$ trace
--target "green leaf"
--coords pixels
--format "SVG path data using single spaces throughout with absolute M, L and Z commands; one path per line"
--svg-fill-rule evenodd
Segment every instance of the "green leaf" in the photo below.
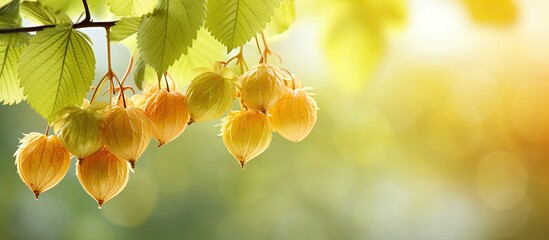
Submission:
M 0 7 L 4 7 L 5 6 L 14 0 L 0 0 Z
M 78 18 L 84 12 L 83 6 L 81 0 L 30 0 L 35 2 L 38 1 L 42 6 L 46 6 L 54 10 L 54 11 L 61 12 L 65 13 L 73 18 Z M 87 0 L 87 2 L 91 12 L 95 18 L 108 18 L 111 14 L 108 9 L 108 7 L 105 0 Z
M 265 29 L 265 33 L 270 36 L 278 35 L 286 31 L 295 20 L 295 0 L 283 0 L 280 5 L 275 11 L 272 19 L 267 25 Z
M 15 1 L 13 1 L 10 3 L 1 7 L 0 12 L 0 27 L 5 28 L 10 28 L 17 27 L 21 26 L 21 18 L 19 12 L 19 0 Z
M 205 10 L 204 0 L 162 0 L 158 9 L 152 15 L 145 18 L 140 25 L 137 37 L 138 43 L 138 48 L 144 60 L 158 72 L 163 72 L 179 58 L 182 54 L 186 54 L 189 47 L 192 46 L 192 41 L 196 38 L 198 29 L 202 26 L 204 20 Z
M 133 71 L 133 75 L 135 84 L 139 90 L 143 90 L 143 83 L 145 78 L 145 74 L 146 66 L 147 68 L 146 62 L 139 58 L 137 58 L 135 67 L 134 67 Z
M 54 118 L 58 110 L 70 105 L 80 105 L 89 90 L 94 77 L 95 58 L 90 44 L 84 34 L 69 27 L 61 26 L 53 28 L 49 28 L 39 32 L 32 38 L 29 45 L 23 51 L 20 61 L 19 71 L 21 80 L 21 84 L 24 89 L 24 93 L 27 97 L 27 101 L 32 108 L 42 116 L 51 122 Z
M 226 59 L 225 47 L 213 38 L 205 28 L 202 28 L 198 33 L 197 39 L 193 42 L 193 46 L 189 50 L 187 54 L 180 57 L 168 71 L 173 78 L 177 81 L 180 86 L 182 86 L 191 81 L 197 74 L 195 69 L 199 67 L 204 67 L 211 68 L 214 62 Z
M 228 48 L 228 51 L 243 45 L 263 30 L 273 15 L 275 8 L 279 6 L 280 0 L 208 0 L 208 10 L 206 20 L 206 26 L 215 38 Z
M 121 16 L 128 16 L 137 17 L 145 15 L 152 12 L 157 4 L 159 0 L 108 0 L 107 3 L 110 7 L 110 11 L 116 15 Z
M 71 23 L 72 21 L 69 16 L 64 13 L 55 11 L 48 7 L 44 6 L 37 2 L 30 2 L 26 1 L 22 3 L 21 9 L 24 16 L 30 20 L 39 23 L 50 25 L 56 25 L 66 23 Z
M 20 86 L 20 82 L 18 74 L 19 59 L 23 48 L 28 41 L 28 34 L 22 33 L 17 33 L 13 34 L 9 34 L 0 36 L 0 102 L 10 105 L 19 103 L 24 99 L 23 90 Z
M 83 9 L 82 7 L 82 3 L 81 1 L 69 0 L 38 0 L 38 4 L 39 3 L 43 6 L 45 6 L 58 12 L 67 12 L 70 10 L 77 8 L 78 8 L 81 13 Z
M 29 35 L 26 33 L 14 33 L 12 34 L 8 34 L 0 35 L 0 103 L 11 105 L 19 103 L 24 99 L 23 90 L 20 86 L 20 82 L 17 69 L 18 69 L 20 55 L 23 48 L 28 42 Z M 19 0 L 11 1 L 11 2 L 0 9 L 0 27 L 6 28 L 21 27 L 21 18 L 19 14 Z
M 143 18 L 139 17 L 131 17 L 129 18 L 123 18 L 119 21 L 110 29 L 111 33 L 110 37 L 111 41 L 119 42 L 136 33 Z
M 275 11 L 271 21 L 267 25 L 266 30 L 265 30 L 267 34 L 272 36 L 275 35 L 280 34 L 286 31 L 289 27 L 295 20 L 295 0 L 283 0 L 280 5 Z

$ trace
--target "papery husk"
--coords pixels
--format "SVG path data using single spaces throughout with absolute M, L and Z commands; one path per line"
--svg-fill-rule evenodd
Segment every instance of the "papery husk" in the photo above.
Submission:
M 283 80 L 284 75 L 280 69 L 272 64 L 263 63 L 252 68 L 240 77 L 239 80 L 241 87 L 240 92 L 242 101 L 247 108 L 265 113 L 270 108 L 278 101 L 286 89 L 285 90 L 284 78 Z
M 130 162 L 133 168 L 136 162 L 146 149 L 150 141 L 153 131 L 153 126 L 150 119 L 142 109 L 135 107 L 129 107 L 125 108 L 119 107 L 115 107 L 108 112 L 105 120 L 105 124 L 102 130 L 105 146 L 113 153 L 117 155 L 117 156 Z
M 146 98 L 150 97 L 151 96 L 161 89 L 165 89 L 166 87 L 166 81 L 161 80 L 159 85 L 158 81 L 145 81 L 143 84 L 143 88 L 142 95 Z M 168 78 L 169 87 L 170 91 L 177 91 L 178 87 L 176 83 L 172 78 Z
M 229 68 L 224 67 L 219 63 L 215 63 L 213 71 L 206 68 L 202 68 L 198 71 L 202 73 L 193 79 L 186 92 L 188 106 L 191 117 L 191 122 L 199 122 L 211 120 L 219 118 L 228 111 L 230 110 L 236 97 L 236 92 L 235 77 Z
M 130 100 L 133 104 L 133 106 L 143 109 L 144 109 L 147 99 L 147 97 L 141 94 L 134 94 L 130 99 Z
M 80 159 L 89 156 L 102 148 L 104 144 L 101 135 L 101 129 L 104 123 L 103 113 L 109 105 L 106 103 L 97 102 L 92 104 L 84 104 L 88 107 L 78 107 L 72 106 L 66 107 L 60 110 L 54 122 L 54 129 L 59 138 L 66 148 L 75 156 Z
M 272 138 L 271 128 L 270 127 L 266 115 L 260 112 L 249 110 L 245 111 L 233 111 L 229 113 L 227 117 L 223 119 L 221 134 L 226 147 L 239 163 L 243 171 L 246 163 L 266 150 L 270 143 Z
M 292 90 L 304 88 L 304 84 L 303 83 L 297 75 L 293 74 L 289 75 L 286 73 L 285 73 L 282 78 L 284 83 L 284 85 L 288 90 Z
M 148 115 L 154 126 L 153 134 L 161 146 L 171 141 L 180 135 L 185 129 L 190 119 L 190 115 L 187 107 L 187 103 L 183 93 L 176 91 L 169 91 L 163 89 L 149 97 L 144 107 L 146 115 Z
M 272 126 L 281 136 L 293 142 L 299 142 L 306 138 L 313 128 L 317 119 L 317 112 L 318 108 L 314 99 L 307 94 L 306 89 L 297 89 L 295 90 L 287 91 L 283 96 L 269 111 L 270 117 L 269 119 Z
M 129 169 L 128 162 L 112 153 L 106 148 L 102 148 L 101 150 L 81 160 L 79 160 L 76 166 L 77 176 L 80 183 L 84 189 L 90 196 L 96 200 L 98 204 L 98 208 L 102 209 L 102 205 L 120 193 L 126 187 L 129 177 Z
M 17 171 L 22 180 L 31 190 L 34 194 L 37 200 L 39 195 L 55 186 L 61 181 L 68 171 L 70 163 L 70 153 L 56 136 L 48 136 L 34 132 L 25 135 L 20 141 L 20 145 L 15 154 L 16 159 L 15 163 L 17 167 Z

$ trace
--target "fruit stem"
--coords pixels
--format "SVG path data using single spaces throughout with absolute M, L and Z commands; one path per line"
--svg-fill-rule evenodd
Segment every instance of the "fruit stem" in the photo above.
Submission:
M 50 128 L 49 122 L 48 124 L 45 132 L 46 137 L 47 136 L 48 136 Z
M 256 44 L 257 48 L 260 55 L 261 57 L 262 53 L 259 41 L 257 37 L 257 36 L 254 37 Z
M 127 107 L 126 102 L 124 91 L 125 89 L 123 85 L 123 81 L 120 81 L 112 69 L 111 51 L 110 34 L 110 26 L 106 27 L 105 26 L 106 34 L 107 50 L 108 70 L 106 74 L 107 77 L 110 81 L 111 85 L 109 98 L 109 102 L 113 101 L 112 100 L 112 97 L 115 91 L 116 91 L 114 87 L 113 78 L 118 83 L 120 91 L 120 96 L 122 99 L 123 103 L 123 107 L 126 108 Z M 126 73 L 125 76 L 126 78 Z
M 133 55 L 130 59 L 127 69 L 121 81 L 121 83 L 124 83 L 127 78 L 131 72 L 131 71 L 133 67 L 133 61 L 134 63 Z
M 162 89 L 161 82 L 162 78 L 162 74 L 158 72 L 157 73 L 158 87 L 160 89 Z
M 245 61 L 243 51 L 243 46 L 241 46 L 238 54 L 232 57 L 226 61 L 224 62 L 220 62 L 225 66 L 227 66 L 231 61 L 236 60 L 236 65 L 240 66 L 240 69 L 242 73 L 244 73 L 244 69 L 249 69 L 247 64 Z
M 90 102 L 90 104 L 95 102 L 96 99 L 98 94 L 103 86 L 107 79 L 107 74 L 105 74 L 102 78 L 98 84 L 95 88 L 94 93 L 92 95 Z
M 166 88 L 168 92 L 170 92 L 169 83 L 167 79 L 167 73 L 168 72 L 164 73 L 164 79 L 166 84 Z
M 296 89 L 296 85 L 294 75 L 292 75 L 292 74 L 289 70 L 285 69 L 282 69 L 282 71 L 286 72 L 290 77 L 292 81 L 292 90 L 295 90 Z
M 240 99 L 241 109 L 244 110 L 248 110 L 248 108 L 245 104 L 242 99 Z
M 261 32 L 261 37 L 263 42 L 264 48 L 260 61 L 260 63 L 267 63 L 267 59 L 268 55 L 274 55 L 278 57 L 280 63 L 282 63 L 282 59 L 280 55 L 273 51 L 269 48 L 267 43 L 266 38 L 263 32 Z
M 119 86 L 120 90 L 120 96 L 122 99 L 123 103 L 123 107 L 126 108 L 127 108 L 125 96 L 124 91 L 125 89 L 123 85 L 116 76 L 116 75 L 113 74 L 112 77 L 115 79 Z
M 106 36 L 107 48 L 108 72 L 112 72 L 111 58 L 111 54 L 110 37 L 110 27 L 107 27 L 105 28 L 106 32 Z

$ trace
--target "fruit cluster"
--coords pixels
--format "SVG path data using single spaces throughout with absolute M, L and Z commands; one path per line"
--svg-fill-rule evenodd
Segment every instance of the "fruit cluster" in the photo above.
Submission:
M 272 131 L 276 131 L 283 137 L 294 142 L 300 142 L 310 133 L 317 119 L 317 106 L 315 101 L 307 92 L 308 88 L 304 88 L 302 82 L 294 75 L 283 71 L 274 65 L 266 63 L 261 63 L 239 77 L 238 82 L 240 87 L 241 111 L 230 111 L 228 116 L 224 118 L 221 133 L 225 145 L 244 170 L 245 164 L 253 158 L 262 153 L 269 145 L 272 138 Z
M 200 73 L 191 83 L 184 94 L 176 89 L 175 84 L 167 84 L 165 89 L 156 84 L 147 85 L 143 92 L 127 99 L 122 93 L 115 104 L 85 101 L 82 106 L 66 107 L 59 112 L 53 125 L 56 135 L 33 133 L 27 134 L 21 139 L 19 148 L 15 154 L 18 173 L 24 182 L 36 196 L 58 184 L 67 173 L 70 163 L 71 154 L 77 158 L 76 170 L 78 179 L 87 193 L 97 201 L 99 207 L 122 191 L 127 184 L 130 173 L 149 144 L 151 137 L 155 138 L 161 146 L 170 142 L 179 136 L 189 124 L 216 119 L 220 117 L 232 108 L 235 99 L 239 96 L 242 110 L 230 112 L 223 120 L 221 133 L 225 146 L 241 165 L 242 170 L 247 162 L 261 153 L 269 146 L 273 130 L 290 141 L 299 142 L 309 134 L 315 124 L 317 107 L 315 102 L 309 95 L 301 82 L 295 75 L 285 72 L 273 65 L 264 63 L 252 68 L 238 78 L 223 63 L 217 62 L 212 69 L 200 69 Z

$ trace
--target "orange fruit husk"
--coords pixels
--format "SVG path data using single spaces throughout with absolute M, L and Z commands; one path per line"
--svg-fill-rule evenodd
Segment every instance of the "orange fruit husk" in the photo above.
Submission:
M 150 119 L 142 109 L 135 107 L 129 107 L 125 108 L 119 107 L 115 107 L 109 111 L 105 119 L 105 123 L 102 132 L 104 138 L 105 146 L 113 153 L 119 157 L 130 162 L 133 168 L 136 162 L 146 149 L 150 141 L 153 131 L 153 126 Z
M 133 104 L 133 106 L 144 109 L 145 104 L 147 100 L 147 97 L 143 95 L 139 94 L 134 94 L 130 99 L 130 100 Z
M 144 108 L 146 113 L 154 126 L 153 134 L 161 146 L 171 141 L 180 135 L 185 129 L 190 119 L 190 115 L 187 107 L 187 103 L 185 97 L 181 92 L 173 91 L 168 92 L 167 90 L 163 89 L 150 96 Z
M 57 136 L 48 136 L 34 132 L 25 135 L 20 141 L 20 145 L 15 154 L 17 170 L 22 180 L 31 190 L 34 194 L 37 200 L 39 195 L 55 186 L 61 181 L 68 171 L 70 163 L 70 154 L 60 141 Z
M 104 203 L 108 201 L 120 193 L 125 187 L 129 178 L 129 169 L 128 162 L 120 158 L 111 152 L 106 148 L 102 148 L 101 150 L 81 160 L 79 160 L 76 166 L 77 174 L 78 179 L 84 189 L 90 196 L 96 200 L 98 204 L 98 208 L 102 207 Z
M 297 89 L 295 90 L 287 91 L 283 96 L 269 111 L 270 116 L 269 120 L 273 128 L 277 132 L 283 137 L 293 142 L 299 142 L 306 138 L 313 128 L 317 119 L 317 105 L 314 99 L 307 94 L 306 89 Z

